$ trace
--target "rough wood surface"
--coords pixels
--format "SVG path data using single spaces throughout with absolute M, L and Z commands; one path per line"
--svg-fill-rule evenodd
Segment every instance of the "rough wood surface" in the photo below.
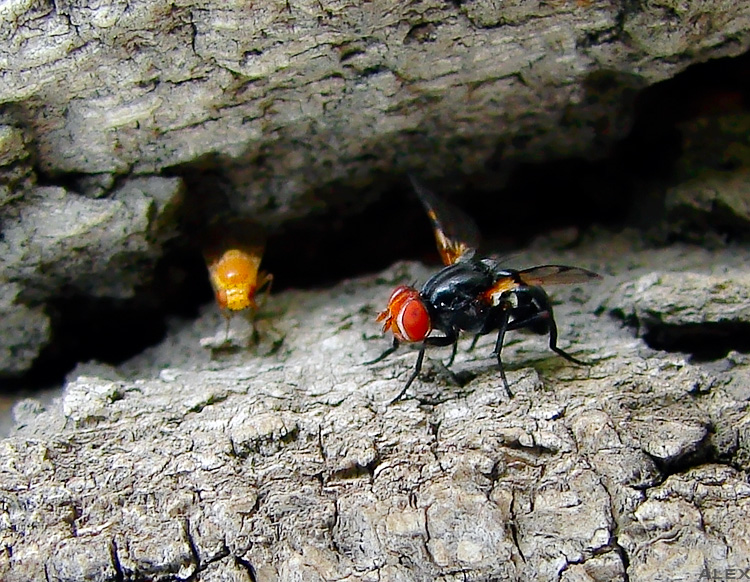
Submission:
M 134 282 L 147 281 L 175 225 L 157 215 L 178 203 L 185 185 L 174 178 L 209 172 L 210 178 L 189 186 L 192 201 L 223 196 L 224 207 L 275 226 L 326 207 L 362 207 L 383 176 L 417 170 L 422 176 L 442 175 L 445 169 L 466 174 L 482 173 L 474 182 L 489 191 L 498 188 L 517 162 L 600 156 L 629 131 L 636 91 L 710 58 L 739 55 L 750 46 L 750 5 L 745 2 L 626 2 L 606 0 L 495 1 L 286 1 L 246 2 L 164 1 L 12 0 L 0 4 L 0 227 L 5 236 L 0 242 L 0 317 L 10 325 L 0 339 L 0 377 L 25 373 L 52 337 L 48 305 L 63 293 L 119 298 L 132 296 Z M 332 200 L 319 193 L 337 182 L 361 194 Z
M 2 82 L 0 92 L 5 122 L 23 128 L 28 147 L 43 174 L 78 173 L 97 176 L 153 173 L 197 161 L 222 168 L 232 177 L 234 203 L 267 215 L 303 213 L 309 209 L 294 200 L 312 187 L 343 179 L 356 183 L 379 169 L 451 166 L 474 172 L 499 154 L 508 168 L 514 160 L 602 154 L 602 147 L 623 136 L 631 121 L 629 105 L 635 90 L 670 77 L 694 62 L 743 53 L 750 40 L 750 8 L 746 3 L 721 0 L 702 2 L 575 0 L 498 2 L 494 0 L 401 2 L 393 0 L 362 2 L 304 0 L 263 2 L 139 1 L 101 3 L 76 0 L 63 2 L 12 0 L 0 6 Z
M 412 370 L 415 354 L 406 350 L 376 365 L 362 365 L 388 345 L 373 320 L 395 284 L 426 280 L 433 269 L 402 263 L 375 277 L 343 282 L 330 289 L 274 295 L 260 324 L 261 344 L 248 347 L 249 332 L 238 319 L 225 347 L 223 321 L 213 306 L 196 321 L 175 321 L 166 342 L 118 368 L 82 364 L 54 404 L 26 400 L 15 408 L 17 427 L 0 445 L 0 579 L 9 582 L 36 580 L 427 581 L 562 580 L 568 582 L 730 579 L 750 569 L 750 428 L 750 360 L 730 347 L 748 334 L 748 248 L 642 250 L 635 235 L 586 234 L 581 247 L 557 253 L 553 238 L 514 258 L 512 267 L 557 262 L 586 266 L 607 276 L 600 285 L 553 289 L 563 347 L 595 364 L 578 368 L 550 353 L 541 338 L 513 335 L 504 353 L 516 396 L 509 401 L 498 379 L 488 336 L 469 354 L 465 340 L 454 367 L 461 385 L 452 381 L 435 350 L 405 401 L 388 405 Z M 601 154 L 630 129 L 632 99 L 638 90 L 710 58 L 739 55 L 750 45 L 750 3 L 722 0 L 699 2 L 428 0 L 218 2 L 9 0 L 0 3 L 0 363 L 0 376 L 26 371 L 52 335 L 47 306 L 64 292 L 119 300 L 133 297 L 177 232 L 175 214 L 185 203 L 223 194 L 228 208 L 274 225 L 334 203 L 311 193 L 340 181 L 356 193 L 380 176 L 417 170 L 423 176 L 481 172 L 483 187 L 495 189 L 515 162 Z M 714 205 L 731 211 L 728 222 L 746 230 L 746 175 L 739 173 L 679 184 L 668 193 L 666 206 L 700 235 Z M 702 363 L 647 347 L 678 328 L 730 346 L 727 355 Z M 210 177 L 197 192 L 190 178 L 205 171 Z
M 644 333 L 659 320 L 673 324 L 736 319 L 748 304 L 746 248 L 711 252 L 692 247 L 640 251 L 630 238 L 601 235 L 574 251 L 553 252 L 549 239 L 513 261 L 518 267 L 552 261 L 591 267 L 606 275 L 601 284 L 552 289 L 564 348 L 595 363 L 590 367 L 575 366 L 550 353 L 540 337 L 512 333 L 504 354 L 516 397 L 508 401 L 489 352 L 494 340 L 488 336 L 469 354 L 465 340 L 454 367 L 464 386 L 453 385 L 438 362 L 447 350 L 432 351 L 424 372 L 404 401 L 388 405 L 414 366 L 415 352 L 406 350 L 376 365 L 362 365 L 388 345 L 373 319 L 395 284 L 425 279 L 434 269 L 404 262 L 375 277 L 346 281 L 327 291 L 287 292 L 271 297 L 258 346 L 240 348 L 249 336 L 242 320 L 234 320 L 227 348 L 222 320 L 213 306 L 196 322 L 176 322 L 169 340 L 119 369 L 81 368 L 57 404 L 46 408 L 31 400 L 18 405 L 15 435 L 0 444 L 0 577 L 4 580 L 343 580 L 528 580 L 607 581 L 702 580 L 710 572 L 750 569 L 750 487 L 747 482 L 750 360 L 739 352 L 706 364 L 689 363 L 683 355 L 653 351 L 621 318 L 628 317 Z

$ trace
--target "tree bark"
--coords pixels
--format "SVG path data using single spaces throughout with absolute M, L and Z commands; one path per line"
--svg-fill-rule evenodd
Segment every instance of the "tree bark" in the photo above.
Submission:
M 175 321 L 167 341 L 121 366 L 80 365 L 54 403 L 25 400 L 15 407 L 16 427 L 0 444 L 0 580 L 29 580 L 460 581 L 518 580 L 627 581 L 729 579 L 750 569 L 749 411 L 748 296 L 746 249 L 705 250 L 680 246 L 646 251 L 634 233 L 615 236 L 592 232 L 574 250 L 558 251 L 553 235 L 514 258 L 513 268 L 558 262 L 590 268 L 605 275 L 603 283 L 552 289 L 562 348 L 594 364 L 578 367 L 548 351 L 544 338 L 511 333 L 503 353 L 515 397 L 508 399 L 491 353 L 495 339 L 487 335 L 471 353 L 464 339 L 451 374 L 441 363 L 448 352 L 433 350 L 404 401 L 389 404 L 413 370 L 416 354 L 404 349 L 378 364 L 364 365 L 389 345 L 374 320 L 395 285 L 426 280 L 436 269 L 403 262 L 376 276 L 341 282 L 331 289 L 274 294 L 259 324 L 260 343 L 238 318 L 225 342 L 224 322 L 214 306 L 195 321 Z M 181 236 L 177 211 L 223 194 L 224 209 L 273 227 L 335 202 L 312 193 L 340 182 L 357 194 L 383 177 L 413 172 L 433 178 L 454 171 L 476 176 L 489 192 L 520 162 L 601 155 L 630 129 L 636 91 L 703 61 L 748 50 L 750 5 L 742 2 L 486 1 L 261 2 L 111 2 L 10 0 L 0 4 L 0 320 L 0 377 L 25 372 L 52 336 L 47 307 L 65 292 L 123 301 L 135 296 L 170 242 Z M 672 208 L 702 220 L 714 202 L 748 216 L 729 179 L 681 185 L 667 196 Z M 665 349 L 711 350 L 713 360 L 701 361 Z M 205 191 L 192 179 L 210 176 Z
M 10 284 L 0 298 L 0 315 L 12 331 L 0 339 L 0 376 L 15 376 L 26 372 L 53 336 L 47 306 L 64 292 L 120 299 L 134 296 L 134 284 L 150 279 L 165 242 L 178 233 L 173 220 L 148 221 L 183 198 L 198 215 L 221 198 L 221 211 L 246 215 L 273 227 L 327 207 L 360 209 L 384 187 L 382 177 L 409 172 L 442 177 L 446 169 L 476 176 L 474 182 L 488 191 L 496 190 L 519 162 L 601 156 L 631 128 L 634 95 L 642 88 L 675 75 L 692 63 L 743 53 L 750 44 L 750 8 L 743 2 L 664 3 L 569 0 L 498 2 L 494 0 L 401 2 L 289 1 L 228 3 L 145 1 L 113 2 L 14 0 L 0 6 L 0 230 L 0 279 Z M 362 193 L 344 200 L 324 194 L 332 184 Z
M 260 343 L 247 347 L 251 333 L 242 320 L 233 320 L 228 344 L 219 312 L 211 306 L 198 321 L 177 323 L 168 340 L 118 370 L 81 368 L 58 402 L 46 408 L 31 400 L 18 405 L 15 435 L 2 442 L 0 576 L 4 580 L 419 580 L 702 580 L 710 572 L 735 572 L 749 568 L 750 489 L 744 475 L 748 461 L 748 356 L 735 352 L 713 363 L 691 364 L 684 355 L 652 350 L 621 318 L 638 323 L 641 334 L 662 324 L 710 326 L 706 321 L 744 319 L 748 287 L 727 274 L 747 267 L 739 254 L 677 247 L 661 251 L 637 251 L 629 236 L 600 236 L 572 252 L 530 251 L 517 257 L 517 267 L 548 261 L 588 266 L 606 275 L 602 283 L 552 289 L 562 348 L 594 365 L 576 366 L 548 351 L 545 338 L 511 333 L 503 353 L 515 397 L 508 399 L 491 355 L 494 338 L 486 335 L 472 353 L 464 340 L 453 368 L 458 385 L 440 364 L 448 349 L 429 351 L 425 369 L 401 402 L 388 404 L 413 369 L 415 352 L 405 349 L 378 364 L 364 365 L 388 345 L 373 320 L 395 284 L 423 280 L 435 269 L 402 262 L 378 276 L 343 282 L 328 291 L 288 291 L 274 296 L 259 323 Z

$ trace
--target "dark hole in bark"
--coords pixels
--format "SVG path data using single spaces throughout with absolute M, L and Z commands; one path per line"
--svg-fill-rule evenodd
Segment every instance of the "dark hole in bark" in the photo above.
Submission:
M 703 440 L 696 444 L 695 448 L 685 452 L 681 455 L 677 457 L 669 459 L 661 459 L 657 458 L 652 455 L 648 455 L 652 460 L 661 473 L 661 477 L 660 482 L 662 482 L 669 476 L 683 473 L 692 468 L 705 464 L 716 462 L 719 458 L 719 454 L 712 444 L 713 427 L 709 427 L 709 432 Z
M 121 363 L 163 340 L 167 330 L 167 320 L 172 317 L 196 318 L 199 307 L 213 298 L 201 258 L 192 251 L 181 248 L 169 249 L 164 258 L 156 265 L 153 281 L 138 290 L 134 299 L 94 298 L 72 292 L 63 293 L 59 298 L 48 303 L 47 311 L 52 321 L 53 334 L 51 342 L 42 350 L 31 370 L 21 377 L 0 379 L 0 386 L 7 391 L 30 390 L 59 386 L 66 375 L 80 362 L 96 361 L 113 365 Z
M 680 325 L 657 325 L 651 328 L 643 337 L 644 341 L 653 349 L 691 354 L 693 361 L 710 361 L 724 358 L 731 351 L 750 353 L 750 323 L 737 321 L 725 321 Z

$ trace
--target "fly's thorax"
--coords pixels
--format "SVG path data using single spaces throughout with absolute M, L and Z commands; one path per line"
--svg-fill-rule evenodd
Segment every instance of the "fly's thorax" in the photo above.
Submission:
M 232 249 L 225 252 L 213 268 L 214 277 L 222 284 L 228 286 L 246 284 L 254 284 L 257 277 L 258 271 L 260 264 L 260 257 L 253 256 L 240 250 Z
M 478 261 L 466 261 L 453 264 L 440 270 L 425 283 L 420 293 L 427 304 L 431 305 L 436 311 L 462 310 L 475 301 L 486 301 L 484 296 L 494 282 L 494 278 L 490 270 Z
M 458 302 L 463 302 L 464 299 L 478 297 L 490 287 L 494 280 L 491 271 L 479 261 L 462 261 L 443 268 L 429 279 L 423 286 L 420 292 L 426 301 L 438 308 L 454 306 Z
M 254 296 L 257 284 L 260 257 L 255 256 L 237 249 L 229 249 L 219 259 L 209 266 L 210 277 L 215 293 L 217 302 L 221 308 L 237 311 L 255 307 Z
M 485 295 L 487 291 L 492 285 L 494 278 L 488 267 L 477 260 L 459 262 L 444 268 L 427 281 L 421 291 L 424 302 L 432 313 L 433 327 L 447 333 L 456 333 L 460 331 L 475 332 L 485 327 L 492 308 Z

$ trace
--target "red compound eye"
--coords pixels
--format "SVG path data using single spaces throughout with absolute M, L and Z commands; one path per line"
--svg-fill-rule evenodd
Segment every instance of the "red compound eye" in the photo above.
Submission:
M 378 315 L 377 321 L 384 321 L 383 331 L 391 331 L 397 339 L 403 342 L 413 342 L 422 341 L 431 331 L 430 316 L 416 289 L 406 286 L 400 286 L 395 289 L 390 298 L 387 309 Z
M 412 298 L 404 302 L 397 316 L 396 321 L 399 333 L 405 341 L 415 342 L 424 340 L 431 330 L 430 318 L 426 308 L 419 298 Z

